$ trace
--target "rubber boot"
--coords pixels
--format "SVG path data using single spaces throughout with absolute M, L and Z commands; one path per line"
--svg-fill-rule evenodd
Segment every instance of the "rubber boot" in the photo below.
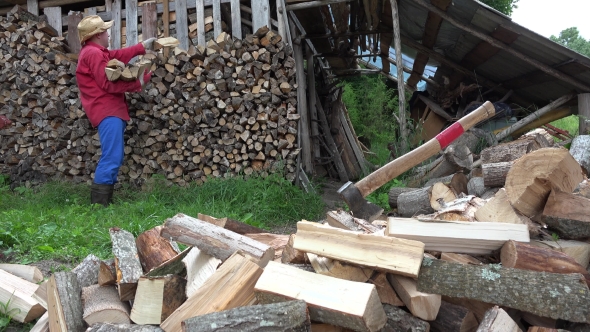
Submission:
M 99 184 L 93 183 L 91 186 L 91 204 L 100 204 L 106 207 L 112 203 L 112 199 L 114 187 L 114 185 L 103 184 Z

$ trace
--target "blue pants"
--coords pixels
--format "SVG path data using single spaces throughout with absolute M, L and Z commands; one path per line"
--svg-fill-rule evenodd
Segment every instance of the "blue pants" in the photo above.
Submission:
M 124 131 L 126 126 L 126 122 L 119 118 L 115 117 L 107 117 L 101 121 L 98 127 L 98 131 L 102 153 L 95 171 L 94 183 L 112 185 L 116 183 L 119 170 L 122 165 L 124 158 Z

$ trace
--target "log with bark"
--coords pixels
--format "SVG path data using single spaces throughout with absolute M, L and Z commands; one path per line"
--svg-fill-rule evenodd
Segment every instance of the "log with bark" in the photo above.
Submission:
M 590 175 L 590 135 L 580 135 L 575 137 L 572 141 L 569 151 L 572 156 L 582 167 L 586 176 Z
M 542 220 L 553 230 L 557 232 L 562 238 L 569 239 L 581 239 L 590 237 L 590 199 L 578 196 L 556 189 L 551 191 L 543 211 Z
M 408 183 L 412 187 L 420 187 L 430 179 L 444 177 L 455 173 L 462 172 L 468 173 L 473 166 L 473 156 L 469 148 L 465 145 L 452 144 L 443 151 L 443 155 L 427 165 L 416 168 L 415 173 L 416 173 Z
M 398 197 L 403 193 L 415 190 L 419 188 L 398 187 L 392 187 L 389 192 L 388 195 L 389 200 L 388 200 L 390 208 L 394 209 L 398 207 Z
M 586 269 L 588 268 L 590 261 L 590 243 L 579 241 L 572 240 L 554 239 L 549 240 L 534 240 L 529 244 L 543 248 L 555 250 L 566 254 L 571 257 L 579 264 Z
M 486 312 L 485 316 L 483 320 L 477 330 L 477 332 L 522 332 L 522 331 L 514 320 L 502 309 L 496 306 Z
M 109 231 L 112 243 L 112 251 L 115 258 L 115 263 L 117 288 L 119 293 L 120 299 L 124 301 L 132 300 L 135 296 L 135 292 L 139 278 L 142 274 L 142 268 L 139 259 L 134 237 L 130 232 L 116 228 L 111 228 Z
M 97 257 L 91 254 L 90 254 L 78 265 L 71 271 L 76 274 L 80 287 L 84 288 L 98 283 L 98 277 L 101 260 Z
M 50 278 L 48 284 L 48 302 L 49 324 L 50 331 L 77 332 L 85 331 L 86 327 L 83 318 L 83 308 L 81 298 L 81 290 L 75 273 L 71 272 L 56 272 Z
M 430 327 L 429 323 L 419 319 L 408 313 L 402 309 L 391 305 L 385 304 L 383 307 L 385 311 L 387 318 L 386 324 L 381 331 L 384 332 L 396 332 L 400 331 L 417 332 L 426 332 L 430 331 Z
M 148 272 L 165 262 L 175 257 L 179 253 L 170 241 L 160 236 L 162 226 L 157 226 L 140 234 L 135 241 L 140 262 L 144 272 Z
M 473 312 L 469 311 L 467 308 L 457 305 L 442 301 L 440 307 L 439 312 L 435 320 L 430 322 L 432 332 L 475 332 L 479 325 L 479 323 Z
M 369 282 L 375 285 L 377 291 L 382 304 L 389 304 L 395 306 L 404 306 L 404 304 L 392 287 L 387 278 L 387 273 L 379 272 L 374 274 L 371 278 Z
M 100 286 L 97 284 L 82 288 L 82 293 L 81 297 L 83 305 L 83 318 L 87 325 L 91 326 L 96 323 L 130 324 L 131 322 L 129 317 L 130 311 L 129 304 L 120 300 L 118 293 L 115 286 Z

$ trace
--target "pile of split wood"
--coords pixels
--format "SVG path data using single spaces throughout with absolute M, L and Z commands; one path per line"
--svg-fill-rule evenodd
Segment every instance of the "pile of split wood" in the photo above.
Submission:
M 295 163 L 299 150 L 296 138 L 298 125 L 295 65 L 291 47 L 285 45 L 280 36 L 264 27 L 242 40 L 235 40 L 223 33 L 203 47 L 192 47 L 187 52 L 176 48 L 166 58 L 163 52 L 148 56 L 155 74 L 142 93 L 128 94 L 131 120 L 126 132 L 125 163 L 121 170 L 120 182 L 139 182 L 159 173 L 180 186 L 192 181 L 203 181 L 206 177 L 258 172 L 267 173 L 283 171 L 290 180 L 297 174 Z M 81 107 L 75 77 L 76 55 L 70 54 L 65 41 L 35 16 L 17 7 L 5 17 L 0 17 L 0 114 L 15 123 L 0 130 L 0 172 L 11 175 L 11 182 L 17 185 L 27 181 L 43 182 L 48 178 L 60 177 L 76 182 L 90 182 L 100 154 L 97 132 L 91 126 Z
M 198 214 L 197 219 L 180 213 L 135 238 L 130 232 L 116 228 L 110 229 L 114 259 L 105 261 L 90 255 L 71 272 L 58 272 L 39 286 L 40 277 L 25 266 L 9 266 L 0 276 L 0 299 L 11 297 L 11 305 L 18 310 L 15 319 L 26 322 L 40 317 L 33 331 L 229 331 L 504 331 L 587 331 L 590 327 L 590 275 L 587 270 L 590 259 L 590 186 L 583 173 L 588 171 L 590 136 L 580 136 L 573 141 L 571 151 L 557 147 L 541 147 L 548 141 L 541 135 L 529 135 L 516 141 L 489 148 L 482 153 L 484 170 L 494 164 L 510 163 L 503 186 L 485 198 L 464 194 L 457 187 L 484 193 L 488 191 L 472 184 L 456 185 L 456 175 L 425 188 L 433 213 L 404 217 L 384 217 L 371 222 L 356 218 L 344 211 L 330 211 L 322 222 L 299 221 L 296 234 L 286 235 L 269 234 L 238 221 Z M 403 193 L 397 200 L 399 210 L 404 211 L 403 202 Z M 189 247 L 183 251 L 178 250 L 177 242 Z M 544 239 L 543 234 L 557 234 Z

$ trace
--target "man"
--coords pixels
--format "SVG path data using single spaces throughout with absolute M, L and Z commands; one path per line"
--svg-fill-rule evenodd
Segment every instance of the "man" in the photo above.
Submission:
M 118 173 L 124 158 L 124 132 L 126 125 L 126 121 L 130 120 L 127 104 L 125 98 L 125 92 L 139 92 L 151 78 L 151 72 L 142 73 L 137 81 L 108 81 L 105 72 L 105 68 L 109 60 L 116 59 L 126 64 L 134 57 L 145 53 L 147 49 L 153 50 L 154 37 L 136 45 L 118 50 L 109 50 L 109 34 L 107 30 L 112 26 L 113 22 L 104 22 L 99 16 L 93 15 L 82 19 L 78 25 L 78 33 L 82 48 L 79 55 L 76 73 L 77 83 L 79 87 L 81 103 L 93 127 L 98 128 L 100 142 L 102 153 L 95 171 L 95 175 L 91 190 L 91 204 L 97 203 L 106 206 L 112 202 L 113 189 L 116 182 Z

